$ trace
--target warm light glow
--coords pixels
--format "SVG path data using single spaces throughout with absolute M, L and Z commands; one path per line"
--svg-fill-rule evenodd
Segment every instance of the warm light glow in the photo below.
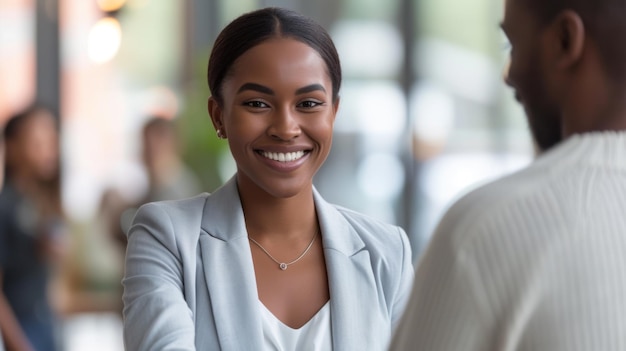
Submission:
M 97 0 L 97 3 L 100 9 L 105 12 L 110 12 L 118 10 L 123 6 L 125 5 L 126 1 L 127 0 Z
M 120 47 L 122 34 L 119 22 L 115 18 L 107 17 L 98 21 L 92 28 L 89 34 L 88 49 L 89 58 L 94 62 L 99 64 L 104 63 L 112 59 L 117 53 Z

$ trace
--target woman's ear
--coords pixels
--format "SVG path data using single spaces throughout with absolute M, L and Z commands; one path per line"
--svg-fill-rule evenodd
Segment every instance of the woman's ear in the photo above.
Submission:
M 208 105 L 207 103 L 208 110 L 211 120 L 219 138 L 226 138 L 226 133 L 223 127 L 223 110 L 220 103 L 212 96 L 208 100 Z

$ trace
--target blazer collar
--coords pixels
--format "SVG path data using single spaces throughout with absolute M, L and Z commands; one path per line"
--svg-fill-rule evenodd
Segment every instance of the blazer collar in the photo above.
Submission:
M 225 241 L 229 241 L 243 236 L 247 236 L 247 231 L 245 225 L 245 221 L 236 182 L 235 175 L 230 180 L 210 195 L 206 201 L 201 224 L 202 229 L 215 238 Z
M 199 253 L 204 272 L 206 286 L 209 292 L 211 306 L 219 343 L 222 350 L 246 350 L 253 349 L 263 340 L 256 282 L 244 218 L 236 183 L 234 177 L 209 196 L 205 204 L 201 225 L 203 232 L 199 239 L 200 249 Z
M 323 239 L 323 245 L 325 250 L 335 250 L 349 257 L 363 249 L 365 244 L 345 218 L 341 214 L 335 206 L 325 201 L 315 188 L 313 190 L 315 205 Z M 335 235 L 335 233 L 341 233 L 341 235 Z
M 206 202 L 201 227 L 211 236 L 224 241 L 229 241 L 247 235 L 244 217 L 235 177 L 233 177 L 211 195 Z M 338 251 L 349 257 L 365 247 L 364 243 L 335 206 L 325 201 L 315 188 L 313 190 L 314 200 L 320 227 L 322 233 L 331 233 L 335 232 L 344 233 L 344 235 L 323 235 L 324 248 Z
M 211 243 L 208 236 L 200 235 L 201 252 L 207 286 L 211 294 L 211 302 L 215 320 L 229 321 L 216 324 L 221 345 L 226 349 L 245 349 L 262 342 L 261 320 L 256 284 L 244 217 L 234 176 L 209 197 L 206 203 L 201 226 L 208 235 L 221 241 L 222 245 L 217 242 Z M 331 323 L 334 349 L 349 350 L 384 349 L 374 346 L 381 342 L 380 333 L 385 333 L 389 326 L 382 323 L 378 294 L 369 254 L 355 229 L 334 205 L 328 204 L 314 188 L 313 194 L 318 218 L 321 227 L 331 298 Z M 248 330 L 248 338 L 241 338 L 240 330 Z

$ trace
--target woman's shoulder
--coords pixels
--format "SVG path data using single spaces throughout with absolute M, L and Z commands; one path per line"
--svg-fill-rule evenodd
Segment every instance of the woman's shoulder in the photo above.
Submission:
M 203 193 L 201 194 L 187 198 L 175 200 L 169 200 L 150 202 L 144 204 L 139 207 L 138 213 L 155 214 L 162 214 L 164 212 L 171 216 L 181 216 L 192 215 L 196 211 L 202 211 L 205 201 L 211 195 L 208 193 Z
M 177 200 L 171 200 L 151 202 L 141 205 L 134 215 L 129 233 L 129 237 L 133 232 L 133 227 L 149 227 L 154 228 L 156 233 L 161 233 L 173 231 L 187 231 L 191 230 L 193 226 L 199 226 L 200 221 L 206 200 L 209 196 L 208 192 L 193 197 Z
M 399 226 L 360 212 L 337 205 L 333 205 L 340 214 L 363 241 L 367 246 L 375 250 L 390 250 L 394 251 L 399 249 L 403 246 L 408 245 L 407 238 L 405 231 Z
M 398 226 L 390 223 L 378 218 L 344 207 L 340 205 L 333 204 L 332 206 L 349 222 L 360 226 L 364 226 L 381 229 L 394 231 L 402 228 Z

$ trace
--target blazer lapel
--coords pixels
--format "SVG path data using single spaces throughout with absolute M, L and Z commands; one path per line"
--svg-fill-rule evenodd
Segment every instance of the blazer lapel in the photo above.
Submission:
M 221 348 L 227 350 L 238 350 L 253 349 L 262 343 L 262 332 L 257 289 L 253 266 L 244 219 L 235 179 L 233 178 L 210 196 L 206 203 L 202 223 L 203 232 L 200 237 L 200 254 L 217 333 Z
M 330 291 L 331 314 L 333 349 L 340 350 L 381 350 L 385 348 L 388 339 L 389 325 L 381 322 L 389 318 L 384 316 L 380 304 L 384 299 L 378 296 L 378 291 L 373 272 L 369 253 L 366 249 L 365 245 L 354 228 L 334 206 L 329 204 L 315 191 L 315 202 L 321 227 Z
M 263 340 L 263 336 L 256 281 L 243 213 L 235 179 L 233 178 L 207 199 L 202 220 L 200 240 L 200 257 L 220 345 L 222 349 L 243 350 L 259 348 Z M 330 290 L 331 315 L 333 350 L 376 350 L 385 348 L 390 332 L 389 323 L 383 323 L 389 317 L 384 315 L 384 298 L 380 297 L 372 269 L 369 253 L 355 229 L 333 205 L 329 204 L 314 190 L 315 205 L 320 223 Z

